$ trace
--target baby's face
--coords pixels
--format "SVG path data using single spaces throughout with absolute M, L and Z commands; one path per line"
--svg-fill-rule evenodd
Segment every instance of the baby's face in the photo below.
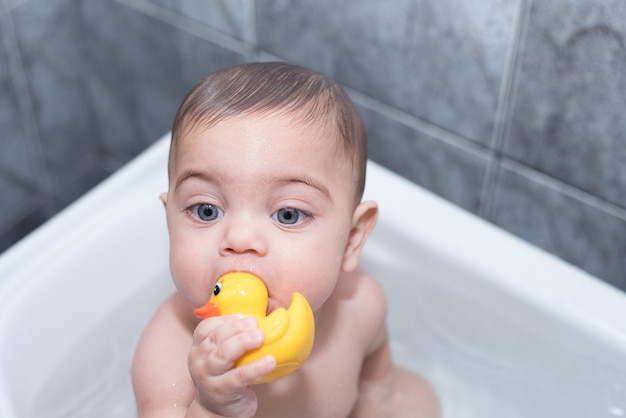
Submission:
M 177 287 L 185 299 L 193 306 L 200 306 L 208 300 L 219 276 L 232 271 L 249 271 L 261 277 L 267 285 L 270 297 L 270 310 L 290 305 L 292 292 L 299 291 L 306 297 L 314 310 L 320 307 L 333 290 L 341 268 L 355 207 L 354 177 L 351 165 L 326 131 L 311 124 L 292 123 L 288 115 L 268 115 L 227 119 L 210 128 L 197 128 L 179 141 L 171 168 L 166 207 L 171 246 L 171 270 Z

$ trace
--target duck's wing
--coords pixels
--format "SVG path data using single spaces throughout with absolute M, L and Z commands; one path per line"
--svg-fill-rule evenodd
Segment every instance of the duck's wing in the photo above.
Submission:
M 264 345 L 272 344 L 282 338 L 286 333 L 289 327 L 290 321 L 289 316 L 286 309 L 282 308 L 279 308 L 260 321 L 259 326 L 264 332 Z

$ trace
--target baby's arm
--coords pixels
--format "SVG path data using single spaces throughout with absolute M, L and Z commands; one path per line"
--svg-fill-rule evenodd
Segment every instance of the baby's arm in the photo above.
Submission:
M 393 364 L 386 325 L 387 307 L 383 290 L 378 283 L 368 277 L 365 283 L 363 297 L 359 304 L 368 308 L 361 313 L 365 320 L 359 322 L 364 328 L 364 335 L 370 337 L 366 349 L 359 380 L 359 395 L 351 416 L 353 418 L 383 417 L 406 418 L 435 418 L 440 416 L 438 401 L 429 384 L 417 375 Z
M 187 357 L 192 340 L 189 328 L 193 327 L 188 316 L 184 314 L 185 303 L 177 295 L 173 295 L 164 302 L 157 311 L 144 331 L 137 347 L 133 361 L 132 372 L 133 385 L 138 411 L 138 416 L 142 418 L 171 417 L 184 417 L 189 406 L 195 398 L 196 390 L 190 377 L 187 365 Z
M 159 309 L 143 334 L 135 354 L 132 375 L 139 416 L 143 418 L 169 417 L 197 417 L 252 416 L 256 408 L 256 397 L 248 385 L 274 368 L 273 362 L 261 360 L 232 370 L 232 363 L 244 352 L 259 345 L 262 341 L 254 329 L 256 325 L 235 316 L 211 318 L 198 324 L 191 314 L 191 308 L 177 295 L 173 295 Z

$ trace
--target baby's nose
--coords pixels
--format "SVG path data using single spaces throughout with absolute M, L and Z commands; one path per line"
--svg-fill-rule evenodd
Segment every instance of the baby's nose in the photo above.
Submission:
M 235 217 L 225 217 L 226 229 L 219 252 L 223 255 L 244 254 L 251 254 L 261 256 L 266 255 L 268 246 L 266 234 L 262 233 L 262 227 L 257 220 L 249 216 L 244 215 Z

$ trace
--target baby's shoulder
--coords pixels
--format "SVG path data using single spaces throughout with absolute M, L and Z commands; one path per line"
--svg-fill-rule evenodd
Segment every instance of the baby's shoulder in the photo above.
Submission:
M 334 294 L 339 300 L 344 301 L 348 304 L 359 306 L 369 311 L 374 310 L 381 314 L 386 315 L 387 304 L 384 290 L 381 284 L 369 274 L 361 269 L 358 269 L 353 272 L 347 273 L 342 273 L 335 290 Z M 352 310 L 356 306 L 351 306 Z
M 165 332 L 171 332 L 175 329 L 179 330 L 178 332 L 191 334 L 199 321 L 193 314 L 193 310 L 176 291 L 162 303 L 157 310 L 152 318 L 148 328 L 153 327 L 160 329 Z
M 329 302 L 333 306 L 331 310 L 338 321 L 344 321 L 355 332 L 364 337 L 366 341 L 370 340 L 382 330 L 384 330 L 387 313 L 387 303 L 383 288 L 378 281 L 362 270 L 342 274 Z

